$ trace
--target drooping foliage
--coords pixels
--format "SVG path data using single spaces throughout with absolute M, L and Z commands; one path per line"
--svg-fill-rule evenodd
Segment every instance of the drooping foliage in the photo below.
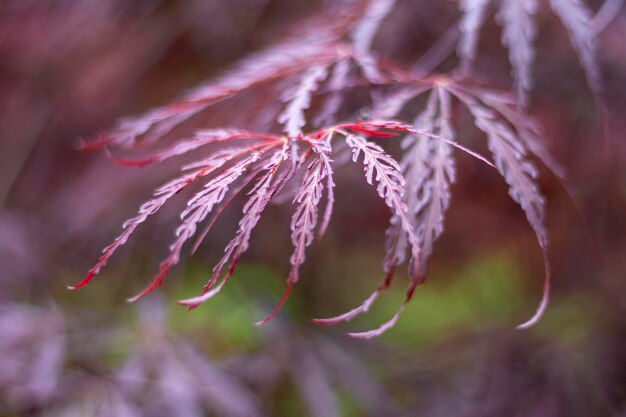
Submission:
M 392 281 L 397 267 L 407 262 L 410 279 L 405 300 L 394 316 L 376 329 L 349 335 L 364 338 L 377 336 L 395 324 L 418 284 L 424 281 L 427 263 L 444 228 L 446 211 L 450 208 L 457 171 L 453 151 L 460 150 L 496 169 L 507 183 L 511 198 L 522 208 L 544 254 L 546 273 L 543 298 L 535 315 L 519 327 L 528 327 L 537 321 L 545 310 L 549 296 L 548 233 L 544 223 L 545 203 L 537 182 L 538 171 L 531 158 L 537 158 L 562 179 L 564 172 L 541 143 L 541 129 L 524 111 L 532 85 L 532 65 L 537 28 L 534 19 L 539 3 L 533 0 L 503 0 L 497 3 L 496 21 L 503 26 L 502 42 L 508 50 L 513 72 L 515 95 L 476 84 L 467 77 L 473 61 L 477 59 L 480 30 L 495 5 L 487 0 L 461 0 L 460 41 L 458 47 L 460 70 L 451 75 L 427 75 L 406 69 L 374 51 L 375 36 L 394 11 L 394 0 L 371 0 L 333 9 L 333 16 L 321 15 L 302 23 L 266 49 L 249 56 L 217 78 L 194 89 L 178 101 L 136 117 L 122 119 L 115 128 L 84 144 L 84 149 L 111 148 L 134 149 L 145 146 L 157 146 L 164 136 L 176 135 L 179 127 L 218 104 L 236 100 L 244 94 L 262 89 L 276 103 L 259 117 L 265 130 L 252 131 L 236 128 L 200 129 L 142 158 L 129 160 L 111 156 L 116 163 L 125 166 L 142 166 L 192 154 L 197 161 L 182 166 L 182 175 L 158 188 L 136 215 L 124 224 L 122 233 L 104 251 L 98 262 L 74 288 L 85 286 L 135 230 L 175 195 L 189 186 L 198 189 L 181 212 L 180 221 L 168 254 L 149 286 L 128 300 L 135 301 L 160 286 L 171 268 L 178 263 L 185 243 L 194 238 L 192 252 L 196 250 L 218 217 L 239 194 L 246 198 L 237 230 L 199 295 L 179 302 L 191 310 L 218 294 L 231 277 L 265 209 L 293 189 L 293 213 L 290 224 L 293 249 L 284 294 L 269 315 L 257 324 L 263 324 L 275 316 L 299 278 L 299 268 L 305 262 L 307 248 L 328 229 L 333 209 L 336 159 L 339 152 L 351 152 L 352 162 L 362 164 L 366 182 L 373 186 L 391 212 L 382 282 L 362 304 L 342 315 L 313 321 L 327 325 L 347 321 L 366 311 Z M 589 10 L 578 0 L 552 0 L 548 3 L 565 27 L 593 91 L 600 91 L 599 71 L 595 60 L 595 33 L 591 28 Z M 466 127 L 455 126 L 453 113 L 464 107 L 485 137 L 493 162 L 464 146 Z M 355 88 L 370 91 L 371 101 L 352 109 L 345 100 Z M 398 162 L 383 146 L 400 136 L 403 153 Z M 368 110 L 374 120 L 361 120 L 359 109 Z

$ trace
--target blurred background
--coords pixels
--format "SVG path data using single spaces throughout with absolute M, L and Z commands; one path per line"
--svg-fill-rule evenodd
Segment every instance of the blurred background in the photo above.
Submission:
M 119 119 L 168 102 L 250 52 L 263 48 L 287 25 L 332 6 L 332 1 L 282 0 L 3 0 L 0 4 L 0 416 L 500 416 L 626 416 L 626 171 L 623 133 L 626 126 L 626 13 L 622 9 L 600 34 L 598 57 L 605 81 L 608 114 L 601 118 L 564 30 L 546 7 L 538 9 L 539 32 L 530 111 L 543 125 L 547 147 L 566 168 L 576 197 L 573 203 L 558 180 L 542 169 L 541 186 L 546 196 L 554 281 L 553 301 L 539 325 L 523 332 L 514 328 L 533 314 L 540 298 L 543 275 L 542 257 L 522 211 L 508 196 L 504 181 L 468 158 L 461 158 L 445 232 L 435 246 L 427 284 L 420 287 L 397 325 L 378 340 L 358 341 L 345 338 L 344 331 L 373 328 L 392 315 L 404 296 L 404 276 L 366 315 L 338 329 L 311 325 L 310 318 L 335 315 L 354 307 L 379 284 L 389 212 L 365 183 L 355 182 L 356 171 L 338 169 L 338 205 L 327 236 L 310 248 L 296 289 L 277 318 L 259 329 L 253 323 L 266 315 L 282 292 L 290 248 L 285 207 L 271 207 L 253 235 L 251 248 L 228 286 L 216 298 L 191 313 L 173 301 L 196 294 L 232 233 L 238 210 L 229 211 L 194 258 L 184 255 L 160 292 L 135 305 L 123 301 L 151 278 L 173 235 L 179 206 L 169 205 L 138 232 L 88 287 L 73 293 L 65 288 L 79 280 L 140 204 L 171 173 L 158 165 L 137 170 L 116 166 L 101 153 L 78 152 L 79 139 L 93 136 Z M 400 0 L 376 39 L 374 48 L 410 67 L 459 19 L 456 1 Z M 507 90 L 510 81 L 506 50 L 500 46 L 500 30 L 491 17 L 482 33 L 474 76 Z M 480 137 L 467 116 L 454 119 L 459 136 Z M 237 121 L 236 109 L 226 109 L 214 116 Z M 591 0 L 590 7 L 597 11 L 603 2 Z M 257 96 L 243 97 L 254 107 Z

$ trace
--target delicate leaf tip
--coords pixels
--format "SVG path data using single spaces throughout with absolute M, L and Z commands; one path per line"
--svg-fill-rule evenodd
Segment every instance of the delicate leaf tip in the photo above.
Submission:
M 117 165 L 123 167 L 142 167 L 148 165 L 157 161 L 158 159 L 154 157 L 148 157 L 143 159 L 131 160 L 122 159 L 114 156 L 107 150 L 107 155 L 110 160 Z
M 67 285 L 68 290 L 77 290 L 89 284 L 89 283 L 93 278 L 96 274 L 96 272 L 92 270 L 90 270 L 82 280 L 75 285 Z
M 190 311 L 196 308 L 203 303 L 207 301 L 219 293 L 227 280 L 222 280 L 217 286 L 206 292 L 198 296 L 187 299 L 179 300 L 175 302 L 182 306 L 188 307 Z
M 294 282 L 292 279 L 288 279 L 286 287 L 279 301 L 268 316 L 262 320 L 255 323 L 257 327 L 261 326 L 267 323 L 273 319 L 279 311 L 289 296 Z
M 497 167 L 489 160 L 485 157 L 478 153 L 466 147 L 444 137 L 443 136 L 434 134 L 429 132 L 419 130 L 415 130 L 411 133 L 413 133 L 430 138 L 435 139 L 441 142 L 456 148 L 473 157 L 493 168 Z
M 380 293 L 380 290 L 377 290 L 369 296 L 362 304 L 355 308 L 347 312 L 337 316 L 328 318 L 320 319 L 311 319 L 314 324 L 327 326 L 328 325 L 334 325 L 352 320 L 355 317 L 365 312 L 367 312 Z
M 78 143 L 76 148 L 80 151 L 87 152 L 91 152 L 102 149 L 104 147 L 112 141 L 112 138 L 106 134 L 102 133 L 91 139 L 81 139 Z
M 542 298 L 538 307 L 534 315 L 530 319 L 525 322 L 521 324 L 516 326 L 516 329 L 524 330 L 534 326 L 539 322 L 546 310 L 549 304 L 550 299 L 550 295 L 551 277 L 548 273 L 544 279 L 544 286 L 543 291 Z
M 143 290 L 137 294 L 133 296 L 126 299 L 127 302 L 131 303 L 135 302 L 139 300 L 153 291 L 157 288 L 161 286 L 166 276 L 169 271 L 169 266 L 165 266 L 167 267 L 162 267 L 159 273 L 149 285 Z
M 392 318 L 377 328 L 369 331 L 360 332 L 356 332 L 346 333 L 346 335 L 352 338 L 359 339 L 369 339 L 377 337 L 381 335 L 394 326 L 402 313 L 404 308 L 404 304 L 394 315 Z

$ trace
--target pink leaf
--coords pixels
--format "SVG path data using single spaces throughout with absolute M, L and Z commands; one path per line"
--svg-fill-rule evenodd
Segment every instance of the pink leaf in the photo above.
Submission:
M 232 275 L 241 254 L 247 250 L 251 233 L 256 226 L 262 213 L 273 197 L 284 185 L 288 171 L 285 172 L 274 181 L 276 175 L 284 160 L 288 157 L 290 148 L 286 143 L 280 151 L 275 153 L 264 167 L 265 172 L 251 191 L 251 196 L 243 209 L 244 214 L 239 223 L 239 228 L 235 236 L 226 247 L 224 256 L 213 269 L 213 273 L 200 295 L 189 299 L 178 301 L 179 304 L 194 308 L 216 295 L 226 282 Z M 221 283 L 216 287 L 216 291 L 211 291 L 212 287 L 216 284 L 224 267 L 231 260 L 230 267 Z
M 262 135 L 256 135 L 252 133 L 237 129 L 207 129 L 197 131 L 192 139 L 180 140 L 170 147 L 138 160 L 123 160 L 112 156 L 115 163 L 124 166 L 143 166 L 155 162 L 160 162 L 170 158 L 188 153 L 208 144 L 246 138 L 253 139 L 278 140 L 276 136 Z
M 463 15 L 460 26 L 462 37 L 458 47 L 458 54 L 461 59 L 461 72 L 466 75 L 471 64 L 475 58 L 479 36 L 479 32 L 485 20 L 487 8 L 490 0 L 461 0 L 460 5 Z
M 600 94 L 602 90 L 600 73 L 595 55 L 596 53 L 596 33 L 591 25 L 592 19 L 591 12 L 581 0 L 550 0 L 549 3 L 554 12 L 560 19 L 567 31 L 571 42 L 577 54 L 582 67 L 584 69 L 587 80 L 594 94 Z
M 533 229 L 543 253 L 545 270 L 544 287 L 544 293 L 539 307 L 533 318 L 520 326 L 524 328 L 536 323 L 544 312 L 549 300 L 549 292 L 551 275 L 549 261 L 547 253 L 548 247 L 548 235 L 544 223 L 544 209 L 545 201 L 535 181 L 538 173 L 534 165 L 527 159 L 525 154 L 526 150 L 523 144 L 512 129 L 505 123 L 497 118 L 497 114 L 484 106 L 475 99 L 456 90 L 451 91 L 465 103 L 475 119 L 476 126 L 487 135 L 488 146 L 494 156 L 497 168 L 509 186 L 509 196 L 523 208 L 529 223 Z
M 191 173 L 184 175 L 169 182 L 157 189 L 154 193 L 154 198 L 143 204 L 139 210 L 138 215 L 125 222 L 123 226 L 124 230 L 122 234 L 117 237 L 114 242 L 105 248 L 102 255 L 97 263 L 88 272 L 88 273 L 81 282 L 68 288 L 77 289 L 87 285 L 94 276 L 99 273 L 100 269 L 106 264 L 108 260 L 119 247 L 125 244 L 136 228 L 150 216 L 156 213 L 168 200 L 194 181 L 201 177 L 209 175 L 224 164 L 230 159 L 236 155 L 232 153 L 225 152 L 216 154 L 204 161 L 204 166 Z
M 392 211 L 393 215 L 397 216 L 402 227 L 406 233 L 411 246 L 413 264 L 411 268 L 411 281 L 404 304 L 408 302 L 412 295 L 414 288 L 418 284 L 417 265 L 414 263 L 418 262 L 420 250 L 416 235 L 407 215 L 407 207 L 403 201 L 404 187 L 405 182 L 397 162 L 383 151 L 379 146 L 361 137 L 346 133 L 346 142 L 353 151 L 353 161 L 357 161 L 362 153 L 366 180 L 372 186 L 376 180 L 378 193 Z M 350 320 L 355 316 L 367 310 L 377 296 L 379 291 L 388 285 L 391 276 L 387 275 L 382 285 L 358 307 L 343 315 L 329 319 L 317 319 L 316 322 L 323 324 L 333 324 L 343 320 Z M 395 320 L 378 329 L 379 333 L 373 331 L 372 336 L 380 334 L 395 324 Z M 402 311 L 401 307 L 396 316 Z
M 287 104 L 284 110 L 278 117 L 278 122 L 284 124 L 286 133 L 293 138 L 302 134 L 302 129 L 306 123 L 304 112 L 310 106 L 312 93 L 318 88 L 319 84 L 327 75 L 327 67 L 323 65 L 314 65 L 305 72 L 299 84 L 287 97 Z
M 128 299 L 129 302 L 134 302 L 147 294 L 162 284 L 163 281 L 172 266 L 178 263 L 183 245 L 189 238 L 193 237 L 197 229 L 197 224 L 203 221 L 212 210 L 214 206 L 223 200 L 231 184 L 237 180 L 246 170 L 249 166 L 258 160 L 262 156 L 263 152 L 253 152 L 253 153 L 207 183 L 202 191 L 198 192 L 187 204 L 187 208 L 181 213 L 182 224 L 177 228 L 176 233 L 177 238 L 170 247 L 170 253 L 166 259 L 161 262 L 159 272 L 153 280 L 146 288 L 136 295 Z M 269 147 L 264 150 L 269 150 Z
M 345 88 L 349 81 L 350 62 L 348 58 L 343 58 L 338 60 L 333 68 L 328 85 L 330 92 L 323 104 L 322 108 L 315 118 L 315 125 L 328 125 L 334 122 L 336 116 L 342 103 L 342 90 Z
M 355 58 L 360 66 L 365 78 L 374 83 L 381 81 L 382 77 L 376 65 L 375 60 L 371 52 L 372 44 L 377 31 L 383 20 L 391 11 L 396 0 L 372 0 L 369 5 L 364 15 L 355 27 L 352 33 L 352 37 L 355 53 Z
M 534 48 L 533 43 L 536 36 L 536 26 L 534 19 L 537 9 L 537 0 L 515 0 L 511 1 L 502 1 L 497 16 L 500 23 L 503 27 L 502 38 L 503 45 L 508 49 L 509 55 L 509 59 L 513 68 L 514 88 L 517 95 L 517 100 L 521 107 L 526 107 L 528 100 L 528 92 L 532 86 L 531 64 L 534 58 Z

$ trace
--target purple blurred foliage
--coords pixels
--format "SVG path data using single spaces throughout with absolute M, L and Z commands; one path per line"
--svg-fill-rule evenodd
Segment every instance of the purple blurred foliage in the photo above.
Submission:
M 66 357 L 66 342 L 63 318 L 57 308 L 43 308 L 3 302 L 0 306 L 0 414 L 13 410 L 20 411 L 44 404 L 51 399 L 58 387 L 59 381 Z
M 208 411 L 220 416 L 239 417 L 252 417 L 262 415 L 259 405 L 252 392 L 218 364 L 213 363 L 195 347 L 166 329 L 166 311 L 163 301 L 158 299 L 149 299 L 139 306 L 140 322 L 135 330 L 136 343 L 129 356 L 115 374 L 115 379 L 121 391 L 143 410 L 141 415 L 150 416 L 201 417 Z
M 390 353 L 388 348 L 369 346 L 360 346 L 354 341 L 341 336 L 325 334 L 320 329 L 297 325 L 277 318 L 269 327 L 261 350 L 229 358 L 226 364 L 228 370 L 240 377 L 254 388 L 267 410 L 272 410 L 279 405 L 274 402 L 287 392 L 299 399 L 300 412 L 313 417 L 326 417 L 341 416 L 341 411 L 338 393 L 342 392 L 355 402 L 361 416 L 396 416 L 402 414 L 392 395 L 374 374 L 372 366 L 365 363 Z M 378 363 L 382 365 L 386 361 L 382 360 Z
M 0 211 L 0 248 L 0 292 L 0 300 L 5 301 L 11 299 L 10 294 L 19 293 L 19 288 L 27 283 L 35 280 L 38 273 L 40 272 L 41 258 L 45 249 L 37 240 L 37 225 L 35 220 L 26 221 L 23 214 L 9 211 Z
M 623 415 L 626 407 L 620 399 L 620 378 L 612 366 L 619 362 L 618 353 L 607 350 L 605 346 L 594 345 L 592 340 L 584 340 L 581 346 L 564 345 L 552 337 L 529 337 L 503 329 L 491 332 L 457 335 L 425 351 L 418 357 L 408 359 L 409 363 L 398 365 L 394 383 L 400 386 L 411 388 L 403 394 L 409 394 L 404 399 L 413 415 L 436 416 L 460 415 L 466 417 L 528 416 L 533 417 L 581 417 L 593 415 Z M 418 397 L 411 396 L 410 392 L 416 390 L 423 394 Z M 458 349 L 459 343 L 469 348 L 462 350 Z M 592 337 L 602 335 L 596 332 Z M 433 379 L 439 383 L 432 384 Z
M 79 417 L 83 416 L 106 417 L 114 416 L 125 417 L 139 417 L 143 415 L 140 408 L 128 401 L 125 395 L 114 382 L 109 378 L 94 375 L 86 372 L 77 371 L 67 373 L 62 379 L 63 387 L 57 393 L 56 401 L 47 405 L 40 415 L 58 417 Z

